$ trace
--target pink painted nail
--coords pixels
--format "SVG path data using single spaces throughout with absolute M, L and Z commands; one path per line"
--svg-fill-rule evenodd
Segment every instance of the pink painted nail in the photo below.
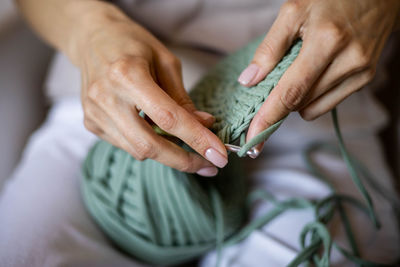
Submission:
M 209 177 L 215 176 L 218 172 L 218 169 L 215 167 L 205 167 L 196 172 L 199 175 Z
M 243 70 L 238 79 L 238 82 L 243 85 L 248 85 L 254 78 L 258 72 L 259 70 L 259 68 L 255 63 L 251 64 L 246 68 Z
M 205 157 L 216 166 L 220 168 L 222 168 L 226 165 L 228 161 L 226 157 L 223 156 L 223 155 L 213 148 L 208 148 L 205 153 Z

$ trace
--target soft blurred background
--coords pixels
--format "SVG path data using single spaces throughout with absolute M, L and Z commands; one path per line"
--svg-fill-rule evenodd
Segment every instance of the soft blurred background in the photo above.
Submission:
M 33 34 L 21 18 L 11 0 L 0 0 L 0 123 L 0 189 L 5 180 L 10 174 L 20 158 L 23 148 L 32 132 L 43 122 L 48 106 L 42 90 L 48 67 L 53 51 Z M 384 145 L 387 159 L 397 180 L 397 185 L 399 189 L 400 165 L 400 41 L 400 31 L 392 36 L 390 45 L 396 53 L 388 58 L 390 66 L 389 70 L 388 81 L 377 95 L 390 112 L 391 124 L 380 134 Z
M 46 100 L 43 95 L 43 83 L 53 51 L 36 37 L 21 18 L 18 13 L 12 0 L 0 0 L 0 123 L 0 186 L 10 174 L 20 158 L 24 146 L 29 136 L 40 124 L 44 119 L 46 112 Z

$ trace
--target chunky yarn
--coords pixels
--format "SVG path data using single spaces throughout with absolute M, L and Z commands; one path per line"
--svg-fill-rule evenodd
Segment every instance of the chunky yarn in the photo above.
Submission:
M 263 81 L 250 88 L 245 87 L 240 85 L 236 80 L 240 73 L 251 59 L 257 47 L 262 39 L 257 39 L 239 51 L 223 60 L 218 64 L 195 86 L 190 95 L 198 109 L 215 115 L 216 121 L 211 128 L 221 140 L 223 143 L 236 144 L 243 148 L 238 152 L 238 156 L 245 156 L 247 151 L 256 145 L 267 139 L 281 124 L 283 120 L 276 123 L 255 137 L 247 143 L 245 143 L 245 135 L 251 121 L 281 77 L 297 56 L 300 50 L 302 43 L 301 39 L 293 45 L 282 59 Z
M 152 160 L 138 161 L 124 151 L 117 148 L 106 142 L 102 141 L 96 144 L 89 153 L 83 168 L 84 178 L 83 195 L 90 212 L 105 231 L 120 247 L 143 261 L 155 264 L 175 264 L 195 258 L 215 247 L 217 220 L 224 221 L 224 238 L 230 236 L 242 227 L 244 220 L 246 189 L 243 172 L 237 157 L 230 157 L 231 164 L 229 168 L 224 168 L 219 176 L 214 179 L 199 179 L 191 174 L 183 173 Z
M 365 200 L 366 205 L 348 196 L 338 195 L 332 187 L 332 195 L 318 201 L 311 201 L 304 199 L 289 199 L 278 202 L 270 192 L 256 191 L 248 193 L 242 165 L 239 158 L 231 153 L 228 165 L 214 178 L 203 178 L 193 174 L 183 173 L 152 160 L 138 161 L 125 152 L 103 141 L 99 141 L 90 151 L 83 166 L 82 190 L 85 203 L 90 213 L 102 229 L 112 240 L 119 247 L 136 258 L 148 263 L 167 265 L 177 264 L 194 259 L 215 248 L 220 256 L 223 248 L 236 243 L 247 237 L 255 229 L 261 227 L 289 209 L 313 209 L 315 213 L 315 221 L 305 225 L 299 240 L 303 249 L 289 266 L 297 266 L 303 263 L 313 263 L 317 266 L 328 266 L 332 246 L 349 259 L 361 265 L 375 266 L 374 263 L 364 261 L 359 257 L 358 249 L 344 210 L 340 207 L 346 202 L 359 208 L 369 216 L 375 226 L 379 226 L 370 197 L 359 177 L 353 160 L 347 152 L 340 133 L 335 110 L 332 114 L 341 153 L 348 167 L 352 178 Z M 238 156 L 242 156 L 253 146 L 265 140 L 278 128 L 282 121 L 276 123 L 246 143 L 245 136 L 251 120 L 285 71 L 295 59 L 301 47 L 302 41 L 296 42 L 281 61 L 263 81 L 251 88 L 245 88 L 236 82 L 236 78 L 244 67 L 248 64 L 262 38 L 259 38 L 244 48 L 220 62 L 197 84 L 190 94 L 197 107 L 214 115 L 217 119 L 212 129 L 223 142 L 241 146 Z M 345 250 L 333 241 L 326 226 L 330 221 L 338 208 L 343 221 L 352 250 Z M 247 204 L 260 200 L 267 200 L 274 204 L 274 209 L 250 223 L 246 223 Z M 316 177 L 323 179 L 315 167 L 309 154 L 324 146 L 315 146 L 306 151 L 305 160 Z
M 231 154 L 228 166 L 219 172 L 217 177 L 210 179 L 199 178 L 192 174 L 183 173 L 152 160 L 137 161 L 127 153 L 101 140 L 92 148 L 87 157 L 83 169 L 83 194 L 85 202 L 90 212 L 102 228 L 121 248 L 143 261 L 155 264 L 175 264 L 195 258 L 214 248 L 219 238 L 219 244 L 239 231 L 245 220 L 246 185 L 242 167 L 238 158 Z M 216 122 L 211 128 L 224 143 L 234 143 L 242 136 L 242 140 L 251 120 L 272 89 L 299 52 L 301 41 L 294 46 L 264 81 L 250 89 L 242 86 L 236 82 L 236 78 L 249 61 L 261 39 L 260 38 L 218 64 L 192 89 L 191 96 L 199 109 L 209 112 L 216 117 Z

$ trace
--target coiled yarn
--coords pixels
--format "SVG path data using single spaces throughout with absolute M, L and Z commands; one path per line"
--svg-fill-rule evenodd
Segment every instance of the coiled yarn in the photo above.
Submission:
M 167 265 L 177 264 L 194 259 L 215 248 L 221 253 L 222 248 L 236 243 L 248 236 L 255 229 L 261 227 L 289 209 L 315 209 L 315 221 L 306 225 L 301 234 L 300 239 L 302 250 L 288 266 L 297 266 L 302 263 L 313 263 L 317 266 L 329 266 L 330 250 L 334 247 L 351 260 L 362 265 L 375 266 L 374 263 L 364 261 L 360 259 L 357 246 L 344 210 L 340 208 L 345 201 L 359 208 L 370 217 L 375 226 L 379 226 L 370 197 L 353 166 L 353 161 L 345 149 L 334 110 L 333 117 L 335 129 L 339 139 L 340 151 L 348 167 L 352 178 L 364 198 L 366 205 L 348 196 L 337 195 L 332 187 L 332 195 L 319 201 L 312 201 L 301 199 L 276 200 L 271 193 L 256 191 L 249 194 L 240 159 L 231 154 L 228 165 L 214 178 L 206 179 L 193 174 L 183 173 L 152 160 L 138 161 L 125 152 L 104 141 L 99 141 L 90 151 L 84 163 L 83 169 L 82 190 L 85 203 L 90 213 L 102 229 L 116 245 L 134 257 L 148 263 Z M 251 120 L 285 71 L 295 59 L 300 50 L 302 42 L 298 40 L 274 69 L 262 82 L 251 88 L 245 88 L 236 82 L 236 78 L 244 67 L 248 64 L 261 40 L 261 37 L 241 50 L 228 57 L 214 67 L 195 87 L 190 94 L 197 107 L 214 115 L 217 119 L 212 129 L 224 143 L 236 144 L 242 147 L 238 154 L 243 157 L 248 149 L 265 140 L 279 127 L 283 120 L 276 123 L 246 143 L 245 135 Z M 338 208 L 348 233 L 348 237 L 352 250 L 348 251 L 334 243 L 326 226 Z M 246 202 L 265 199 L 276 205 L 271 211 L 246 225 Z M 307 154 L 305 158 L 316 178 L 324 179 L 316 170 Z M 314 152 L 315 147 L 308 152 Z
M 155 264 L 175 264 L 195 258 L 214 248 L 216 243 L 217 221 L 223 221 L 224 238 L 228 237 L 239 230 L 245 219 L 245 207 L 246 187 L 243 171 L 237 157 L 230 157 L 230 168 L 224 168 L 215 179 L 199 179 L 192 174 L 183 173 L 152 160 L 138 161 L 125 152 L 104 141 L 99 141 L 90 151 L 85 162 L 83 170 L 84 177 L 83 190 L 84 199 L 91 213 L 102 228 L 121 248 L 143 261 Z
M 231 155 L 228 166 L 219 172 L 217 177 L 210 179 L 199 178 L 192 174 L 183 173 L 152 160 L 138 161 L 125 152 L 104 141 L 99 141 L 89 152 L 83 167 L 83 196 L 89 211 L 102 228 L 118 246 L 143 261 L 155 264 L 177 264 L 200 256 L 239 231 L 245 220 L 245 206 L 247 191 L 243 169 L 238 158 Z M 249 61 L 261 39 L 260 38 L 218 64 L 192 89 L 191 96 L 199 109 L 209 112 L 216 117 L 216 122 L 211 128 L 223 142 L 232 143 L 245 133 L 252 118 L 281 76 L 299 52 L 301 41 L 296 44 L 262 83 L 250 89 L 243 87 L 236 81 L 236 77 Z

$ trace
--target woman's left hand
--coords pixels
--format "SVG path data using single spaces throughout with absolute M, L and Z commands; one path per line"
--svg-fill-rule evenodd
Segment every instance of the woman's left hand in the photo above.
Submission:
M 252 121 L 247 136 L 247 141 L 287 115 L 292 111 L 298 111 L 305 120 L 312 120 L 329 111 L 351 94 L 355 92 L 371 81 L 374 76 L 378 59 L 388 37 L 393 30 L 398 19 L 400 7 L 400 0 L 388 0 L 382 1 L 368 0 L 289 0 L 282 6 L 278 16 L 265 38 L 258 48 L 250 65 L 243 71 L 238 80 L 243 86 L 253 86 L 262 80 L 270 72 L 283 56 L 292 43 L 299 37 L 304 41 L 299 55 L 280 80 Z M 262 150 L 262 144 L 256 148 Z

